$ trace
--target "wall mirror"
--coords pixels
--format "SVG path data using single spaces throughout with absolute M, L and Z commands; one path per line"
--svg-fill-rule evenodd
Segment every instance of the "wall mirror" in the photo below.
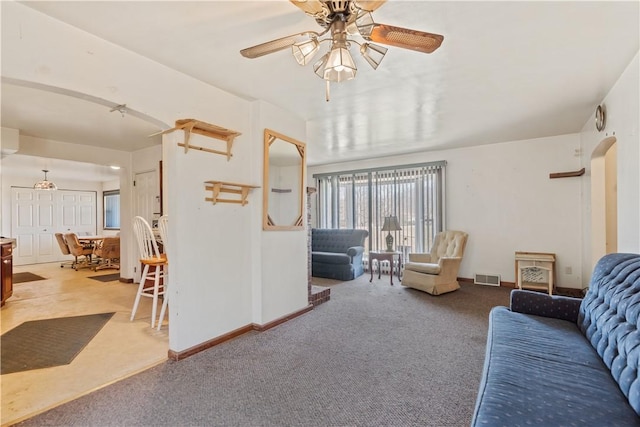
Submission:
M 264 130 L 264 167 L 263 198 L 263 230 L 298 230 L 303 228 L 304 179 L 306 159 L 306 147 L 304 143 L 300 142 L 269 129 Z

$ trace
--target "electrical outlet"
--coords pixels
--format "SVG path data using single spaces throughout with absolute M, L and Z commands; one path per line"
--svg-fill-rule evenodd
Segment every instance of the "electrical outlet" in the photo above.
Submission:
M 567 266 L 566 268 L 565 266 L 565 274 L 570 275 L 572 274 L 572 268 L 571 266 Z

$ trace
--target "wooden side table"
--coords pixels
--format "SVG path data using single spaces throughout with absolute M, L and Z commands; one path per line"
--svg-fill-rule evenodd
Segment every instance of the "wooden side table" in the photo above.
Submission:
M 394 261 L 397 260 L 397 272 L 398 280 L 402 279 L 401 278 L 402 252 L 373 251 L 372 250 L 369 254 L 369 266 L 371 273 L 370 284 L 373 279 L 373 261 L 376 260 L 378 261 L 378 279 L 382 278 L 381 277 L 381 272 L 380 261 L 389 261 L 390 265 L 390 283 L 393 287 L 393 275 Z
M 517 288 L 522 289 L 540 290 L 547 291 L 552 296 L 555 283 L 554 279 L 555 261 L 555 254 L 551 253 L 527 252 L 515 252 L 515 266 L 516 284 Z

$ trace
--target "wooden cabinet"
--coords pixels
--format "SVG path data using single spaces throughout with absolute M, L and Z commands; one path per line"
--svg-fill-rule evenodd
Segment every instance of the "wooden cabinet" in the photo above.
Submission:
M 5 301 L 12 296 L 12 292 L 13 288 L 12 283 L 12 265 L 13 261 L 12 257 L 13 249 L 12 243 L 1 243 L 1 265 L 0 269 L 1 273 L 1 285 L 0 289 L 1 293 L 1 302 L 0 306 L 5 304 Z
M 540 290 L 546 291 L 552 296 L 554 287 L 555 254 L 551 253 L 525 252 L 515 252 L 515 268 L 516 284 L 517 288 L 521 289 Z

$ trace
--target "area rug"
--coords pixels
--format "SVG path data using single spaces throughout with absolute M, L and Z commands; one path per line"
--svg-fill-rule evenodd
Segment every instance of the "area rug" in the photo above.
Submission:
M 114 273 L 112 274 L 105 275 L 89 276 L 88 278 L 96 280 L 103 282 L 118 281 L 120 278 L 120 273 Z
M 46 280 L 46 278 L 30 272 L 22 272 L 18 273 L 13 273 L 12 278 L 14 284 L 35 281 L 42 280 Z
M 69 364 L 95 336 L 115 313 L 111 312 L 98 314 L 49 319 L 25 322 L 4 334 L 0 338 L 0 362 L 2 375 L 30 370 L 57 366 Z

